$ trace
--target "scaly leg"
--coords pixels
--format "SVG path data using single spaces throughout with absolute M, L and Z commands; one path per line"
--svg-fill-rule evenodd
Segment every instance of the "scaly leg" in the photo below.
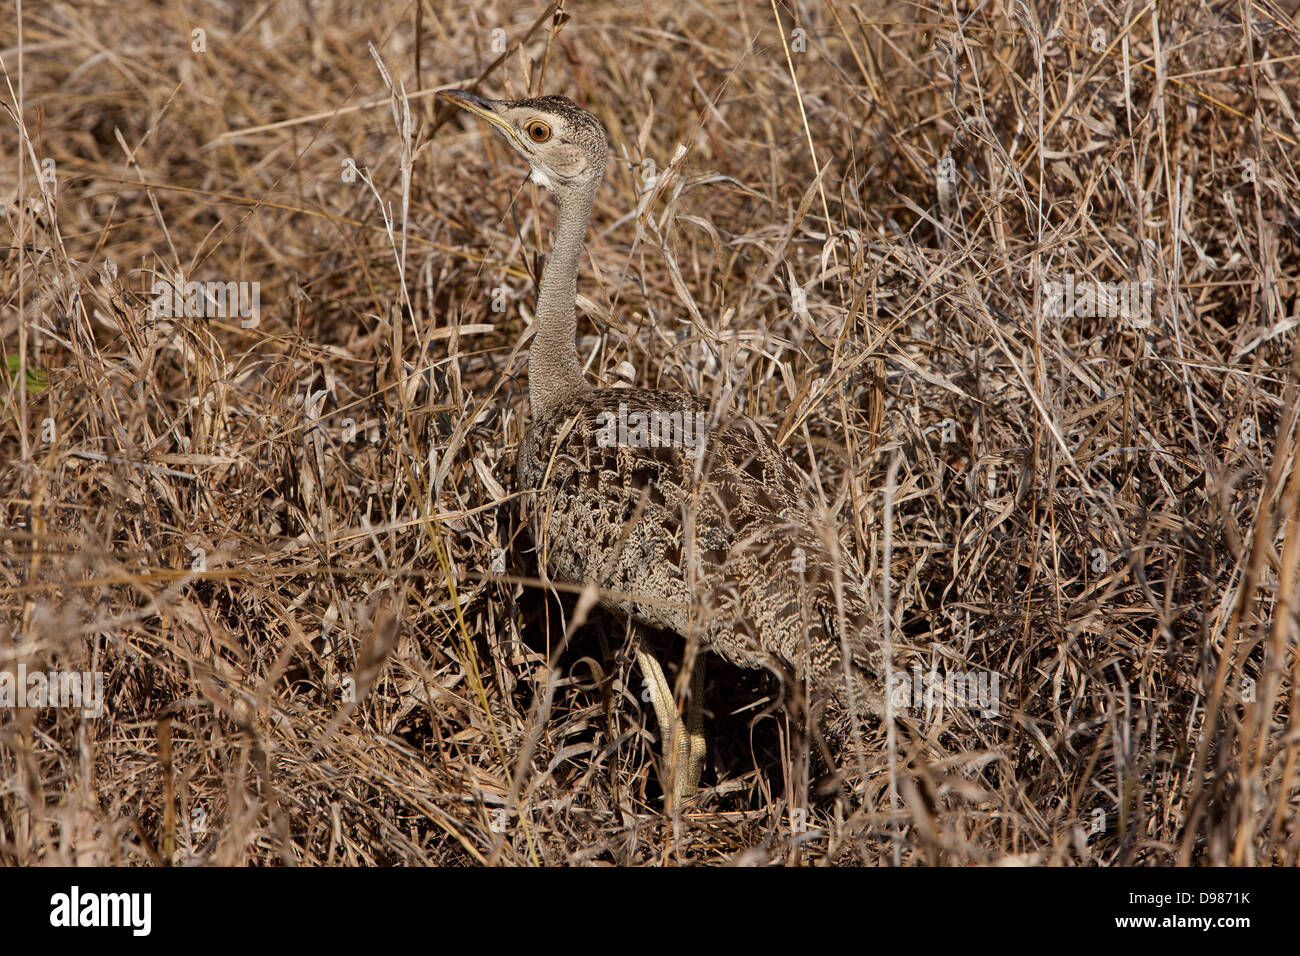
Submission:
M 686 782 L 691 794 L 697 789 L 703 772 L 707 748 L 706 738 L 703 729 L 704 705 L 705 653 L 700 650 L 693 663 L 688 698 L 686 702 L 685 733 L 689 754 L 687 766 Z
M 701 778 L 706 754 L 706 742 L 703 730 L 704 655 L 698 654 L 694 663 L 684 722 L 679 714 L 672 690 L 641 629 L 636 627 L 634 636 L 635 650 L 638 665 L 646 681 L 660 730 L 666 809 L 673 811 L 694 794 Z

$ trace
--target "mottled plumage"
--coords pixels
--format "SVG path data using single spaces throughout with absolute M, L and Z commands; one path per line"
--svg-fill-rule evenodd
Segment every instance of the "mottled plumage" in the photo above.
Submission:
M 603 416 L 655 411 L 712 418 L 712 411 L 695 397 L 679 392 L 621 388 L 585 390 L 565 401 L 528 430 L 518 456 L 520 488 L 539 491 L 532 509 L 532 529 L 540 563 L 553 580 L 596 585 L 603 590 L 602 605 L 642 624 L 686 635 L 694 630 L 706 648 L 742 667 L 772 667 L 808 678 L 814 689 L 843 703 L 845 684 L 833 568 L 839 551 L 840 595 L 860 708 L 879 712 L 878 664 L 869 638 L 869 608 L 860 574 L 842 548 L 814 500 L 806 478 L 756 422 L 736 414 L 709 425 L 699 457 L 690 446 L 642 447 L 628 443 L 601 446 Z M 693 580 L 688 557 L 693 549 L 696 556 Z

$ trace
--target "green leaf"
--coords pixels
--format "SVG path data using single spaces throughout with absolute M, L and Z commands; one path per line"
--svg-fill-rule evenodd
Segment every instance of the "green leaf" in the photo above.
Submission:
M 43 370 L 30 367 L 26 368 L 26 390 L 30 393 L 38 393 L 48 387 L 48 373 Z M 20 355 L 11 355 L 6 358 L 6 364 L 11 381 L 17 378 L 21 364 Z

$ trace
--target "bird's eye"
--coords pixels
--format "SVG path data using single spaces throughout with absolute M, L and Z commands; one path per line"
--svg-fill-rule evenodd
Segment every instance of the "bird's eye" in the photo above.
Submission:
M 533 120 L 526 124 L 525 129 L 530 138 L 537 143 L 545 143 L 551 136 L 551 129 L 547 124 L 539 120 Z

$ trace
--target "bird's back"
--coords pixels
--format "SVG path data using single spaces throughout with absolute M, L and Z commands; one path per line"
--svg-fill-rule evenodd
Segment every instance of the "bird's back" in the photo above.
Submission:
M 599 586 L 604 605 L 649 626 L 698 635 L 703 645 L 741 667 L 775 667 L 808 677 L 814 689 L 843 701 L 842 637 L 848 646 L 859 708 L 878 712 L 880 660 L 870 633 L 869 606 L 860 572 L 845 552 L 801 472 L 755 421 L 737 414 L 715 421 L 705 404 L 685 393 L 642 389 L 590 389 L 563 402 L 527 432 L 518 457 L 521 488 L 534 492 L 532 530 L 539 560 L 552 580 Z

